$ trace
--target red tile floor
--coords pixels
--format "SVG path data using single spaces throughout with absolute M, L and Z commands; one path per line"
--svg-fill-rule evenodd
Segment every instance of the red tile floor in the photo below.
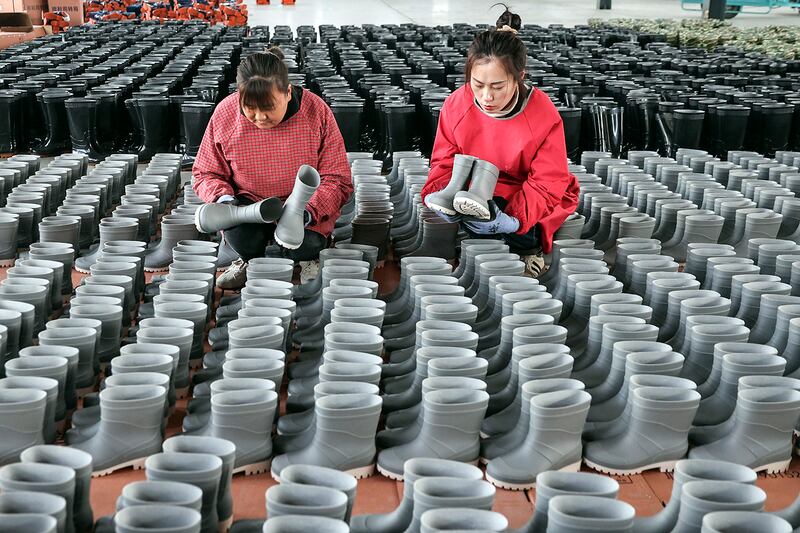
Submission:
M 651 515 L 657 513 L 669 498 L 671 492 L 672 478 L 671 474 L 648 472 L 641 475 L 615 476 L 621 486 L 619 498 L 635 506 L 638 515 Z M 389 512 L 396 507 L 402 496 L 403 484 L 377 475 L 370 478 L 359 481 L 354 514 L 377 513 Z M 251 476 L 238 475 L 233 479 L 234 513 L 235 520 L 247 518 L 265 518 L 265 491 L 276 482 L 267 474 Z M 96 517 L 113 513 L 116 500 L 122 489 L 129 482 L 145 479 L 144 472 L 125 469 L 108 476 L 92 480 L 91 501 Z M 800 490 L 800 458 L 795 458 L 787 472 L 775 475 L 760 475 L 757 484 L 767 492 L 768 497 L 766 507 L 768 511 L 779 509 L 789 504 L 797 495 Z M 508 517 L 511 527 L 521 527 L 531 515 L 535 501 L 535 490 L 517 492 L 498 489 L 494 509 Z M 376 271 L 376 279 L 380 284 L 382 293 L 392 291 L 398 282 L 399 274 L 397 263 L 387 261 L 385 265 Z M 184 412 L 185 401 L 179 403 L 169 423 L 168 434 L 179 433 Z M 73 283 L 78 285 L 83 275 L 73 271 Z M 0 269 L 0 281 L 5 278 L 5 271 Z

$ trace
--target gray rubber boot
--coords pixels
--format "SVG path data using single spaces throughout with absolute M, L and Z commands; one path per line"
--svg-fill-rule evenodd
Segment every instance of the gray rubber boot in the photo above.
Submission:
M 264 378 L 224 378 L 202 384 L 206 387 L 196 386 L 194 397 L 190 403 L 190 415 L 183 417 L 183 428 L 185 432 L 206 433 L 210 422 L 211 410 L 211 397 L 217 393 L 233 391 L 262 390 L 275 391 L 275 382 Z
M 272 390 L 259 390 L 252 389 L 216 393 L 211 395 L 211 415 L 209 425 L 195 433 L 202 436 L 210 436 L 228 440 L 236 444 L 236 458 L 233 473 L 244 472 L 248 475 L 265 472 L 272 447 L 270 435 L 277 405 L 277 394 Z
M 553 326 L 553 317 L 548 314 L 528 314 L 504 316 L 501 322 L 501 330 L 500 343 L 496 349 L 489 348 L 478 353 L 479 357 L 487 359 L 489 363 L 487 371 L 487 391 L 494 396 L 507 387 L 512 376 L 513 366 L 513 349 L 527 343 L 550 343 L 563 344 L 566 340 L 567 330 L 560 326 Z M 506 406 L 501 399 L 494 400 L 493 409 L 501 409 Z M 506 398 L 509 404 L 516 390 L 513 386 L 508 390 Z
M 30 513 L 20 514 L 14 514 L 0 513 L 0 520 L 4 525 L 4 529 L 10 533 L 56 533 L 58 522 L 54 517 L 41 514 Z
M 669 294 L 674 291 L 685 290 L 696 290 L 700 288 L 700 283 L 688 274 L 680 274 L 669 273 L 669 276 L 661 277 L 654 275 L 648 277 L 648 281 L 644 298 L 644 303 L 652 307 L 653 313 L 652 322 L 657 325 L 662 326 L 666 323 L 669 307 Z
M 508 253 L 509 246 L 499 241 L 488 241 L 485 239 L 477 239 L 474 243 L 470 240 L 467 240 L 468 244 L 462 244 L 462 259 L 460 260 L 459 269 L 453 272 L 453 276 L 457 278 L 459 285 L 468 288 L 476 281 L 477 273 L 475 259 L 478 255 L 497 253 Z
M 327 248 L 320 251 L 319 257 L 320 261 L 320 273 L 327 260 L 332 259 L 362 260 L 364 254 L 357 250 L 350 250 L 334 248 Z M 322 288 L 322 277 L 319 275 L 311 281 L 302 285 L 298 285 L 293 288 L 293 297 L 296 299 L 302 299 L 309 298 L 320 292 Z
M 309 531 L 323 531 L 331 533 L 346 533 L 350 530 L 345 522 L 328 517 L 318 516 L 296 515 L 285 515 L 268 519 L 263 525 L 263 533 L 303 533 Z
M 739 390 L 736 408 L 733 417 L 733 426 L 729 433 L 720 439 L 692 449 L 688 456 L 693 459 L 716 459 L 720 458 L 748 466 L 757 472 L 764 470 L 770 473 L 785 472 L 791 460 L 791 437 L 800 412 L 800 392 L 795 390 L 771 387 Z M 753 443 L 745 449 L 739 445 L 743 440 Z
M 667 344 L 650 341 L 620 341 L 613 344 L 611 369 L 606 380 L 594 387 L 586 388 L 587 392 L 592 396 L 592 405 L 598 405 L 609 400 L 617 395 L 625 384 L 625 374 L 628 357 L 637 352 L 652 352 L 666 354 L 673 353 L 671 347 Z
M 559 344 L 563 337 L 563 328 L 556 326 L 544 327 L 532 326 L 524 329 L 533 329 L 543 333 L 541 342 L 519 343 L 512 352 L 512 367 L 511 376 L 506 387 L 496 394 L 490 396 L 489 408 L 494 412 L 485 418 L 481 426 L 482 437 L 493 436 L 510 431 L 517 424 L 521 412 L 522 386 L 532 380 L 551 378 L 568 378 L 572 370 L 573 359 L 569 354 L 559 350 L 551 350 L 550 345 Z M 547 337 L 549 331 L 554 333 L 552 337 Z
M 70 307 L 70 318 L 93 318 L 101 321 L 102 325 L 102 329 L 97 350 L 97 358 L 102 365 L 108 362 L 119 354 L 121 330 L 122 326 L 123 307 L 114 305 L 78 305 Z
M 0 468 L 0 490 L 5 493 L 20 491 L 42 492 L 56 495 L 64 498 L 66 505 L 66 517 L 64 531 L 68 533 L 76 531 L 74 524 L 74 499 L 76 487 L 76 478 L 75 471 L 69 467 L 50 464 L 22 463 L 13 463 Z
M 770 344 L 773 338 L 776 335 L 778 327 L 782 329 L 781 334 L 784 340 L 788 330 L 788 317 L 785 315 L 791 310 L 800 310 L 798 307 L 793 308 L 788 307 L 800 305 L 800 297 L 788 295 L 765 294 L 761 300 L 759 309 L 756 320 L 751 326 L 750 342 L 761 344 Z M 785 310 L 787 313 L 781 316 L 781 320 L 779 320 L 779 308 L 786 306 Z M 781 336 L 775 339 L 778 343 Z
M 8 377 L 0 379 L 0 389 L 32 389 L 44 391 L 46 394 L 46 404 L 44 418 L 44 424 L 42 430 L 43 439 L 45 443 L 51 443 L 55 442 L 57 434 L 56 417 L 59 393 L 59 382 L 55 379 L 44 377 L 31 375 L 27 376 L 20 376 Z M 58 424 L 63 426 L 63 418 Z
M 620 416 L 629 415 L 629 400 L 630 382 L 636 375 L 654 375 L 677 376 L 684 362 L 684 357 L 680 354 L 670 351 L 645 351 L 628 353 L 624 362 L 625 366 L 621 386 L 617 394 L 605 401 L 592 405 L 587 420 L 587 425 L 584 437 L 593 440 L 592 436 L 597 429 L 601 429 L 615 422 Z
M 7 279 L 3 285 L 0 285 L 0 299 L 29 303 L 34 306 L 34 323 L 33 332 L 39 332 L 44 328 L 44 324 L 50 311 L 47 305 L 48 288 L 45 280 L 17 278 L 18 279 Z
M 82 327 L 71 327 L 67 328 L 52 328 L 43 330 L 38 336 L 40 345 L 72 346 L 79 350 L 79 360 L 75 386 L 77 395 L 81 397 L 94 389 L 97 381 L 97 376 L 94 370 L 94 361 L 96 350 L 100 337 L 94 328 Z
M 518 529 L 512 530 L 516 533 L 543 533 L 547 530 L 548 522 L 549 503 L 555 496 L 572 495 L 590 496 L 600 498 L 616 499 L 619 489 L 619 485 L 615 480 L 605 476 L 584 472 L 547 471 L 538 475 L 536 481 L 537 496 L 533 516 L 525 525 Z
M 723 481 L 754 485 L 756 480 L 756 474 L 750 468 L 724 461 L 685 459 L 677 462 L 675 466 L 671 496 L 663 510 L 655 515 L 637 518 L 635 522 L 634 530 L 644 533 L 667 533 L 673 530 L 677 522 L 681 504 L 682 489 L 686 483 L 694 481 Z
M 63 497 L 48 493 L 23 490 L 0 494 L 0 519 L 4 526 L 9 525 L 11 531 L 15 533 L 30 533 L 37 530 L 24 527 L 13 529 L 13 523 L 20 523 L 26 527 L 33 518 L 44 519 L 52 528 L 42 529 L 42 533 L 64 533 L 66 526 L 66 501 Z
M 136 335 L 137 343 L 151 343 L 172 345 L 178 347 L 179 351 L 178 363 L 173 376 L 176 399 L 182 399 L 186 398 L 188 394 L 189 378 L 189 358 L 193 337 L 193 330 L 186 328 L 164 327 L 145 327 L 137 330 Z
M 96 261 L 106 242 L 124 240 L 131 240 L 135 239 L 138 229 L 139 224 L 137 220 L 132 218 L 115 217 L 111 218 L 104 218 L 100 221 L 99 228 L 100 241 L 96 248 L 88 255 L 82 256 L 75 259 L 74 268 L 80 272 L 89 273 L 89 269 Z
M 155 481 L 173 481 L 191 484 L 201 489 L 203 493 L 202 497 L 201 514 L 202 518 L 200 531 L 207 533 L 219 530 L 219 523 L 217 511 L 218 501 L 218 491 L 221 479 L 222 469 L 222 461 L 218 456 L 210 454 L 170 452 L 166 453 L 157 453 L 148 458 L 146 462 L 146 471 L 147 479 Z M 146 508 L 146 505 L 126 508 Z
M 120 511 L 115 515 L 114 522 L 117 533 L 139 533 L 143 532 L 154 533 L 198 533 L 202 531 L 210 531 L 201 528 L 202 517 L 200 513 L 194 510 L 176 506 L 160 505 L 143 505 L 130 507 Z
M 259 223 L 266 224 L 275 222 L 281 216 L 281 204 L 279 198 L 273 197 L 245 206 L 236 206 L 226 203 L 201 204 L 195 212 L 195 225 L 198 232 L 205 233 L 214 233 L 218 231 L 228 229 L 246 223 Z M 196 234 L 192 235 L 187 233 L 187 235 L 178 240 L 196 238 Z
M 266 500 L 267 514 L 270 518 L 288 515 L 295 515 L 322 516 L 339 520 L 343 520 L 347 511 L 348 499 L 346 494 L 331 487 L 306 484 L 283 483 L 269 488 L 266 493 Z
M 158 243 L 155 247 L 148 250 L 144 264 L 145 271 L 152 272 L 166 271 L 173 259 L 172 252 L 177 243 L 182 240 L 192 240 L 198 237 L 197 229 L 193 223 L 176 220 L 164 219 L 161 225 L 161 237 Z
M 50 378 L 56 380 L 58 384 L 54 419 L 57 425 L 62 426 L 68 409 L 66 399 L 68 391 L 69 362 L 65 357 L 45 356 L 28 357 L 24 362 L 22 355 L 27 353 L 24 348 L 19 359 L 7 361 L 6 372 L 9 377 L 20 378 Z M 74 400 L 74 387 L 72 394 Z
M 0 394 L 0 425 L 6 429 L 6 434 L 3 439 L 0 455 L 0 464 L 7 464 L 18 460 L 20 453 L 29 447 L 44 443 L 43 432 L 45 420 L 47 393 L 41 390 L 27 389 L 1 389 Z
M 119 511 L 128 507 L 157 504 L 181 507 L 201 512 L 203 500 L 203 491 L 198 487 L 189 483 L 174 481 L 165 481 L 146 480 L 129 483 L 123 487 L 121 493 L 116 502 L 116 510 Z
M 457 214 L 453 204 L 456 194 L 463 191 L 466 187 L 467 181 L 472 173 L 474 161 L 476 163 L 476 158 L 472 156 L 461 154 L 455 154 L 453 161 L 453 165 L 451 177 L 446 187 L 440 191 L 428 194 L 425 200 L 426 206 L 432 210 L 453 216 Z
M 709 322 L 704 323 L 706 316 L 701 315 L 689 318 L 698 319 L 697 325 L 692 325 L 687 328 L 687 341 L 681 349 L 686 353 L 686 359 L 680 375 L 697 383 L 704 383 L 710 376 L 712 371 L 714 358 L 714 349 L 716 344 L 730 342 L 746 342 L 749 335 L 749 330 L 741 324 L 733 323 L 737 320 L 726 317 L 712 317 Z M 688 351 L 685 347 L 688 342 Z
M 382 327 L 385 313 L 385 303 L 380 300 L 363 299 L 355 298 L 344 298 L 337 300 L 334 304 L 334 308 L 331 312 L 331 323 L 355 323 L 368 324 L 380 328 Z M 364 300 L 364 304 L 356 303 L 360 300 Z
M 157 319 L 173 319 L 177 318 L 191 321 L 193 325 L 193 341 L 190 356 L 190 368 L 193 364 L 194 359 L 196 365 L 200 367 L 203 350 L 203 338 L 205 331 L 206 319 L 208 307 L 205 303 L 193 302 L 179 303 L 169 302 L 155 305 L 155 315 Z
M 695 426 L 711 426 L 723 423 L 733 414 L 736 404 L 739 378 L 754 375 L 783 376 L 786 361 L 770 350 L 757 351 L 745 348 L 742 352 L 722 352 L 721 357 L 721 367 L 718 387 L 702 400 L 694 421 Z M 755 348 L 767 348 L 760 345 L 751 345 Z M 719 343 L 726 345 L 730 343 Z
M 726 510 L 709 513 L 703 516 L 701 533 L 722 533 L 745 530 L 755 533 L 790 533 L 793 529 L 789 522 L 775 515 L 766 515 L 762 512 L 746 511 L 734 511 Z
M 424 404 L 420 402 L 412 407 L 392 413 L 385 421 L 386 429 L 378 433 L 378 447 L 383 448 L 389 448 L 410 442 L 418 436 L 424 422 Z M 486 385 L 484 381 L 474 377 L 452 376 L 436 376 L 426 378 L 422 383 L 422 395 L 435 390 L 445 390 L 454 389 L 486 391 Z M 441 361 L 452 361 L 460 358 L 441 359 Z M 473 356 L 471 360 L 477 360 Z
M 529 431 L 526 438 L 518 448 L 506 454 L 490 460 L 487 466 L 487 480 L 499 487 L 514 490 L 523 490 L 535 486 L 536 476 L 541 472 L 548 470 L 559 470 L 576 471 L 580 468 L 581 446 L 580 438 L 589 408 L 591 397 L 583 390 L 565 390 L 533 396 L 530 401 Z
M 5 344 L 5 351 L 0 354 L 0 362 L 4 363 L 17 355 L 20 347 L 20 335 L 22 324 L 22 313 L 14 310 L 0 308 L 0 324 L 6 328 L 4 336 Z
M 468 356 L 476 357 L 474 350 L 468 348 L 453 346 L 438 346 L 434 347 L 422 347 L 415 352 L 416 362 L 416 367 L 411 385 L 401 392 L 383 395 L 383 412 L 389 414 L 419 404 L 422 400 L 422 381 L 428 377 L 428 363 L 435 358 L 441 357 L 450 358 L 458 358 Z
M 8 375 L 33 375 L 61 379 L 61 371 L 56 369 L 61 368 L 61 359 L 67 359 L 67 371 L 64 383 L 63 397 L 66 410 L 75 410 L 77 403 L 77 398 L 75 392 L 75 378 L 78 366 L 79 356 L 77 348 L 64 346 L 29 346 L 19 351 L 20 358 L 7 361 L 6 370 Z M 57 412 L 57 421 L 59 416 L 60 412 Z
M 535 395 L 564 390 L 584 390 L 584 385 L 581 381 L 560 377 L 541 378 L 523 382 L 520 387 L 520 414 L 513 427 L 504 432 L 498 433 L 481 441 L 481 461 L 485 463 L 490 460 L 515 450 L 524 442 L 528 434 L 530 426 L 530 401 Z M 534 359 L 548 358 L 548 356 L 534 356 L 529 358 Z
M 701 526 L 704 516 L 715 511 L 763 511 L 766 495 L 763 490 L 755 486 L 727 481 L 690 481 L 683 484 L 680 498 L 681 502 L 676 524 L 672 531 L 678 533 L 687 533 L 691 531 L 700 531 Z
M 49 464 L 71 468 L 75 473 L 75 485 L 72 515 L 75 531 L 85 531 L 90 530 L 94 521 L 89 497 L 92 468 L 92 457 L 87 453 L 67 447 L 51 445 L 42 445 L 29 448 L 20 454 L 20 459 L 23 464 L 28 463 Z
M 593 530 L 608 532 L 622 532 L 631 531 L 635 513 L 634 507 L 624 502 L 608 498 L 593 496 L 582 495 L 559 495 L 552 498 L 548 504 L 548 512 L 547 533 L 578 533 Z
M 140 469 L 144 464 L 146 458 L 160 449 L 162 438 L 162 429 L 166 392 L 164 388 L 156 386 L 122 386 L 104 389 L 100 394 L 101 416 L 97 433 L 84 441 L 72 445 L 76 448 L 88 452 L 93 458 L 93 477 L 101 476 L 129 466 Z
M 630 424 L 626 432 L 612 438 L 590 442 L 584 447 L 585 464 L 599 471 L 614 473 L 636 473 L 655 468 L 665 471 L 671 471 L 677 461 L 683 458 L 688 448 L 688 435 L 692 420 L 699 404 L 700 396 L 696 391 L 674 388 L 650 387 L 640 387 L 632 391 L 632 404 Z M 669 426 L 663 421 L 670 420 Z
M 420 533 L 436 533 L 456 530 L 460 531 L 505 532 L 508 526 L 508 521 L 502 514 L 490 511 L 471 509 L 444 508 L 428 510 L 422 515 Z
M 487 511 L 491 509 L 495 495 L 495 488 L 483 480 L 474 480 L 450 477 L 425 477 L 416 481 L 413 486 L 414 496 L 414 505 L 411 523 L 406 531 L 410 533 L 420 532 L 422 516 L 428 511 L 436 509 L 474 509 Z
M 678 350 L 686 334 L 685 329 L 686 319 L 690 316 L 702 314 L 711 315 L 727 316 L 730 309 L 730 301 L 714 291 L 706 290 L 677 290 L 669 293 L 667 315 L 665 322 L 660 328 L 658 341 L 670 343 Z
M 427 477 L 435 477 L 444 476 L 474 481 L 482 480 L 482 473 L 477 467 L 458 462 L 441 459 L 425 458 L 415 458 L 407 461 L 404 465 L 404 486 L 403 497 L 398 507 L 390 513 L 384 514 L 360 515 L 354 516 L 351 521 L 351 532 L 356 533 L 401 533 L 407 530 L 412 521 L 412 517 L 414 506 L 414 485 L 417 480 Z
M 225 530 L 229 529 L 233 521 L 233 501 L 231 487 L 236 454 L 236 446 L 230 441 L 219 438 L 182 435 L 178 435 L 164 441 L 163 448 L 164 452 L 191 453 L 216 455 L 222 462 L 222 467 L 217 497 L 217 513 L 220 529 Z
M 602 348 L 602 333 L 605 323 L 619 323 L 644 325 L 646 323 L 645 316 L 638 316 L 648 308 L 639 304 L 605 304 L 598 307 L 598 314 L 590 317 L 587 330 L 585 343 L 574 346 L 571 351 L 576 360 L 573 366 L 574 371 L 582 371 L 597 363 Z
M 487 202 L 492 198 L 499 175 L 499 170 L 491 162 L 481 160 L 474 161 L 468 190 L 456 192 L 453 201 L 453 207 L 456 212 L 485 220 L 489 219 L 491 215 Z
M 298 171 L 292 192 L 284 204 L 274 235 L 276 242 L 283 247 L 289 249 L 299 248 L 303 241 L 304 235 L 304 214 L 306 205 L 317 189 L 320 184 L 320 177 L 318 172 L 313 168 L 307 165 L 302 165 Z
M 580 370 L 573 371 L 572 377 L 583 381 L 589 389 L 600 384 L 609 374 L 613 360 L 613 345 L 617 342 L 627 340 L 657 341 L 659 329 L 654 325 L 639 323 L 620 323 L 616 322 L 605 323 L 602 327 L 602 340 L 599 353 L 594 363 Z
M 310 445 L 304 449 L 275 457 L 272 462 L 271 472 L 274 479 L 279 479 L 282 469 L 292 464 L 306 464 L 322 466 L 347 472 L 358 478 L 366 477 L 374 473 L 375 437 L 381 406 L 381 398 L 371 394 L 341 394 L 320 398 L 315 404 L 316 429 L 314 437 Z
M 310 485 L 331 488 L 339 491 L 343 493 L 347 496 L 347 505 L 343 520 L 349 523 L 355 498 L 357 486 L 357 482 L 354 477 L 339 471 L 319 466 L 303 465 L 290 465 L 283 470 L 281 478 L 284 485 Z
M 429 392 L 423 396 L 425 418 L 419 434 L 412 442 L 381 451 L 378 457 L 378 468 L 381 473 L 393 479 L 402 479 L 403 471 L 402 464 L 408 459 L 415 457 L 430 457 L 470 462 L 477 461 L 479 454 L 479 439 L 480 427 L 489 399 L 488 393 L 481 391 L 459 390 L 439 390 Z
M 19 217 L 11 214 L 0 215 L 0 266 L 12 266 L 17 256 L 17 238 L 19 222 Z

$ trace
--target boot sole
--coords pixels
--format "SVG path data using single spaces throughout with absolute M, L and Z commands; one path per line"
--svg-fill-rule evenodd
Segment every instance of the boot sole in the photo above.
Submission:
M 10 259 L 0 260 L 0 268 L 11 267 L 15 264 L 16 259 L 14 258 Z
M 75 265 L 73 265 L 73 268 L 80 273 L 89 274 L 92 272 L 88 269 L 81 268 Z
M 638 474 L 648 470 L 658 469 L 662 472 L 671 472 L 673 471 L 678 460 L 670 461 L 666 461 L 653 463 L 632 469 L 616 469 L 600 465 L 584 458 L 584 463 L 591 468 L 598 471 L 614 475 L 627 475 Z
M 784 461 L 780 461 L 767 464 L 753 468 L 756 473 L 764 471 L 768 474 L 774 474 L 781 473 L 787 471 L 790 465 L 791 461 L 791 455 L 790 458 Z
M 436 212 L 440 212 L 449 216 L 454 216 L 460 214 L 454 210 L 434 203 L 431 203 L 426 205 L 428 208 Z
M 492 477 L 487 472 L 485 475 L 487 481 L 488 481 L 493 485 L 506 490 L 517 491 L 526 490 L 535 488 L 536 484 L 535 481 L 532 483 L 528 483 L 518 484 L 505 482 Z M 580 472 L 581 461 L 571 464 L 558 469 L 556 471 L 571 472 Z
M 277 243 L 278 244 L 282 247 L 290 250 L 294 250 L 298 249 L 301 245 L 303 243 L 295 244 L 297 245 L 287 243 L 281 239 L 277 236 L 277 230 L 274 236 L 274 237 L 274 238 Z
M 464 215 L 472 216 L 484 220 L 490 220 L 491 214 L 487 208 L 479 203 L 469 198 L 455 198 L 453 202 L 455 210 Z
M 147 457 L 140 458 L 125 462 L 104 470 L 92 472 L 91 477 L 94 478 L 103 477 L 109 475 L 114 472 L 126 468 L 131 467 L 135 470 L 140 470 L 144 469 Z
M 233 475 L 244 472 L 245 476 L 261 474 L 265 473 L 269 470 L 270 464 L 270 460 L 265 460 L 265 461 L 253 463 L 236 468 L 234 468 L 232 473 Z

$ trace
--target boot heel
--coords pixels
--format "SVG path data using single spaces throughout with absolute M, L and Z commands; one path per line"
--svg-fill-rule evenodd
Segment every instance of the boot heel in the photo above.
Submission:
M 353 476 L 357 479 L 363 479 L 371 477 L 375 474 L 376 464 L 372 464 L 367 466 L 348 470 L 344 472 Z
M 784 461 L 780 461 L 771 463 L 754 468 L 754 471 L 757 473 L 763 471 L 769 474 L 774 474 L 781 473 L 787 471 L 790 465 L 791 461 L 791 457 Z
M 244 472 L 245 476 L 256 475 L 266 473 L 269 469 L 269 461 L 264 461 L 262 462 L 258 462 L 236 468 L 233 471 L 233 475 Z

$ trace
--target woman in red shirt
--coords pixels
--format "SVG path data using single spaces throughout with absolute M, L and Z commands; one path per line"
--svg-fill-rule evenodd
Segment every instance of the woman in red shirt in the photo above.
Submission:
M 569 173 L 562 119 L 547 94 L 523 83 L 527 56 L 525 46 L 508 23 L 518 29 L 521 24 L 519 17 L 506 11 L 497 23 L 499 29 L 478 33 L 469 49 L 466 67 L 466 83 L 448 97 L 441 110 L 428 179 L 422 191 L 422 198 L 445 188 L 452 176 L 454 156 L 464 154 L 492 163 L 500 172 L 491 203 L 492 218 L 486 221 L 460 215 L 451 216 L 441 212 L 433 202 L 425 203 L 449 221 L 459 221 L 470 237 L 503 239 L 512 251 L 521 255 L 526 264 L 526 272 L 536 278 L 544 265 L 541 254 L 551 252 L 553 234 L 577 207 L 579 189 L 577 179 Z
M 306 206 L 306 225 L 303 243 L 298 249 L 288 250 L 272 244 L 275 224 L 244 224 L 224 231 L 224 239 L 240 256 L 216 282 L 219 287 L 232 289 L 242 287 L 246 280 L 247 261 L 256 257 L 281 256 L 307 263 L 305 269 L 317 261 L 319 252 L 325 247 L 341 208 L 353 191 L 350 171 L 343 139 L 332 112 L 322 99 L 310 92 L 289 83 L 288 71 L 279 48 L 266 52 L 253 54 L 243 60 L 237 71 L 238 90 L 224 99 L 216 108 L 208 125 L 193 167 L 194 189 L 199 197 L 207 203 L 230 202 L 242 205 L 273 197 L 285 200 L 292 191 L 298 169 L 305 164 L 315 168 L 320 174 L 320 184 Z

